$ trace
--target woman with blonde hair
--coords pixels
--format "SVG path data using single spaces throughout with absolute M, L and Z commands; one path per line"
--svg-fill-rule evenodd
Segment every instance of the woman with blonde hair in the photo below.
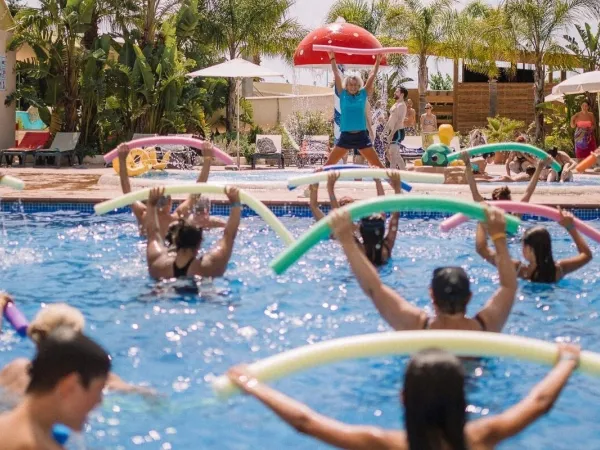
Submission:
M 76 332 L 83 332 L 85 325 L 85 319 L 82 313 L 77 309 L 64 303 L 49 304 L 41 309 L 27 328 L 27 334 L 37 347 L 43 342 L 50 333 L 61 327 L 67 327 Z M 2 391 L 12 395 L 20 396 L 24 395 L 30 380 L 29 368 L 31 361 L 26 358 L 17 358 L 9 363 L 0 370 L 0 405 L 3 399 Z M 147 395 L 156 395 L 152 389 L 131 385 L 125 382 L 118 376 L 111 372 L 106 385 L 109 390 Z M 9 303 L 15 302 L 7 293 L 0 293 L 0 319 Z M 0 332 L 3 322 L 0 320 Z
M 437 118 L 432 112 L 432 105 L 428 102 L 425 107 L 426 112 L 421 115 L 420 121 L 420 125 L 423 144 L 423 149 L 425 150 L 434 143 L 434 135 L 438 132 Z

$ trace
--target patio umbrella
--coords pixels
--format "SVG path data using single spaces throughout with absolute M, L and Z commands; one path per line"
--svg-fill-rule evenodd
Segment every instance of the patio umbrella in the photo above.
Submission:
M 587 72 L 571 77 L 553 87 L 552 92 L 553 95 L 562 95 L 560 96 L 586 93 L 596 93 L 598 98 L 598 108 L 600 113 L 600 71 L 593 71 L 591 72 Z
M 282 77 L 282 74 L 252 63 L 243 59 L 238 58 L 213 66 L 190 73 L 187 76 L 191 78 L 200 77 L 215 77 L 232 78 L 236 79 L 237 113 L 237 161 L 238 169 L 240 166 L 240 153 L 239 138 L 240 96 L 238 83 L 241 79 L 246 78 Z

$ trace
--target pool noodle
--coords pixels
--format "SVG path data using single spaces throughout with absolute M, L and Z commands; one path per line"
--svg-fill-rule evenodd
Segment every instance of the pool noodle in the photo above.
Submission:
M 503 201 L 492 201 L 490 205 L 501 208 L 507 212 L 522 214 L 531 214 L 550 219 L 554 221 L 559 221 L 561 217 L 557 209 L 547 206 L 527 203 L 523 202 Z M 600 231 L 587 224 L 579 219 L 575 218 L 574 221 L 575 228 L 580 232 L 596 242 L 600 242 Z M 441 231 L 446 232 L 470 220 L 462 214 L 457 214 L 443 221 L 440 226 Z
M 486 144 L 466 149 L 470 156 L 476 156 L 488 153 L 503 152 L 512 151 L 530 154 L 541 160 L 551 157 L 545 151 L 534 146 L 527 144 L 511 142 Z M 461 158 L 462 151 L 452 153 L 447 156 L 447 159 L 449 163 Z M 551 167 L 557 172 L 561 172 L 562 166 L 557 161 L 552 158 Z
M 199 139 L 177 136 L 154 136 L 133 140 L 126 143 L 126 144 L 130 149 L 138 147 L 144 147 L 156 145 L 181 145 L 199 149 L 205 141 Z M 212 150 L 211 150 L 215 157 L 226 164 L 233 164 L 233 159 L 221 150 L 213 146 Z M 118 156 L 118 149 L 116 148 L 103 156 L 106 163 L 109 163 Z
M 340 179 L 370 178 L 388 179 L 387 172 L 396 172 L 400 173 L 401 179 L 403 178 L 410 182 L 423 183 L 442 184 L 444 181 L 444 175 L 418 173 L 410 171 L 392 170 L 380 169 L 365 168 L 361 169 L 348 169 L 340 172 Z M 299 186 L 327 181 L 329 175 L 326 171 L 321 171 L 288 179 L 288 189 L 292 190 Z
M 23 190 L 25 185 L 24 181 L 18 178 L 7 175 L 3 175 L 0 179 L 0 185 L 3 185 L 11 188 L 17 190 Z
M 344 53 L 350 55 L 373 55 L 396 54 L 408 54 L 408 47 L 387 47 L 371 49 L 343 47 L 339 46 L 325 45 L 313 44 L 313 51 L 318 51 L 340 53 Z
M 239 190 L 241 201 L 258 214 L 280 237 L 287 246 L 295 241 L 291 234 L 268 207 L 245 191 Z M 105 214 L 110 211 L 129 205 L 137 201 L 146 200 L 149 196 L 150 189 L 148 188 L 123 195 L 113 199 L 95 205 L 94 210 L 99 215 Z M 165 194 L 199 194 L 203 193 L 216 194 L 223 194 L 225 190 L 224 186 L 205 183 L 195 184 L 173 185 L 165 187 Z
M 55 424 L 52 429 L 52 434 L 55 440 L 59 445 L 64 446 L 67 442 L 71 434 L 71 430 L 67 427 L 61 424 Z
M 279 379 L 298 372 L 316 367 L 352 359 L 393 355 L 410 355 L 427 348 L 437 348 L 451 352 L 459 356 L 478 357 L 509 357 L 525 361 L 550 365 L 555 364 L 558 357 L 557 344 L 535 339 L 498 333 L 475 331 L 445 330 L 419 330 L 368 334 L 324 341 L 283 352 L 256 362 L 248 366 L 248 372 L 263 382 Z M 587 351 L 581 351 L 579 370 L 584 373 L 600 376 L 600 354 Z M 215 379 L 212 384 L 215 393 L 223 399 L 240 392 L 224 374 Z
M 353 164 L 341 164 L 337 165 L 324 166 L 323 171 L 333 171 L 353 169 L 364 169 L 367 167 L 363 165 Z M 412 186 L 402 181 L 401 182 L 401 187 L 404 191 L 409 192 L 412 190 Z
M 577 164 L 576 168 L 575 168 L 578 172 L 582 173 L 596 164 L 597 160 L 597 156 L 595 153 L 591 153 L 590 155 Z
M 7 320 L 17 332 L 20 336 L 24 337 L 27 335 L 27 331 L 29 324 L 28 320 L 25 317 L 13 302 L 8 302 L 5 308 L 4 312 L 4 316 Z
M 374 213 L 393 212 L 404 210 L 419 211 L 460 212 L 481 221 L 485 221 L 485 207 L 477 203 L 445 197 L 437 197 L 422 195 L 405 195 L 398 194 L 377 197 L 353 203 L 340 208 L 335 211 L 345 211 L 349 213 L 353 221 Z M 332 218 L 331 213 L 314 225 L 291 245 L 290 245 L 269 264 L 276 274 L 282 274 L 292 265 L 321 240 L 326 239 L 331 233 L 330 223 Z M 516 232 L 520 223 L 520 219 L 506 214 L 506 227 L 508 232 Z

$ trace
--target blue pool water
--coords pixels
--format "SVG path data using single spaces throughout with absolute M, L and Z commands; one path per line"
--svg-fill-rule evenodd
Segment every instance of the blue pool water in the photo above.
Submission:
M 145 246 L 129 213 L 102 217 L 76 212 L 52 213 L 0 213 L 1 288 L 12 293 L 27 316 L 32 318 L 40 303 L 66 301 L 82 309 L 88 322 L 87 331 L 113 353 L 114 371 L 130 382 L 153 385 L 164 397 L 152 403 L 133 396 L 108 394 L 102 407 L 92 414 L 85 436 L 88 448 L 95 449 L 318 449 L 330 448 L 292 431 L 253 399 L 237 397 L 221 404 L 214 399 L 209 382 L 233 364 L 250 361 L 305 344 L 345 336 L 382 331 L 389 329 L 359 288 L 336 242 L 323 242 L 283 276 L 274 276 L 267 264 L 284 247 L 257 217 L 244 218 L 227 276 L 203 287 L 201 296 L 160 293 L 145 271 Z M 309 371 L 275 383 L 276 387 L 322 412 L 351 423 L 364 423 L 393 428 L 401 428 L 403 413 L 397 398 L 406 359 L 389 357 L 347 362 Z M 391 263 L 380 271 L 384 281 L 421 307 L 429 307 L 427 286 L 432 269 L 444 263 L 465 266 L 473 279 L 474 297 L 470 311 L 475 313 L 497 285 L 496 271 L 475 255 L 472 222 L 446 236 L 438 233 L 439 220 L 403 220 Z M 518 298 L 505 332 L 550 340 L 573 340 L 592 350 L 600 351 L 598 262 L 593 263 L 555 286 L 544 286 L 521 282 Z M 576 374 L 551 413 L 521 435 L 499 447 L 566 450 L 594 448 L 600 416 L 600 380 Z M 469 408 L 474 418 L 497 413 L 518 401 L 547 371 L 546 367 L 494 359 L 471 369 L 468 390 Z M 32 356 L 32 345 L 8 331 L 0 337 L 0 366 L 18 356 Z M 573 254 L 574 247 L 562 229 L 551 224 L 555 254 L 558 258 Z M 296 236 L 312 225 L 311 219 L 286 217 L 282 220 Z M 213 244 L 220 233 L 210 232 L 207 239 Z M 515 257 L 519 251 L 516 240 L 510 246 Z M 592 245 L 597 255 L 600 247 Z
M 269 169 L 265 170 L 223 171 L 213 171 L 210 176 L 210 182 L 241 182 L 250 183 L 254 182 L 258 183 L 271 182 L 286 182 L 290 178 L 307 174 L 313 172 L 313 169 L 289 169 L 285 170 L 275 169 Z M 184 181 L 194 182 L 198 175 L 198 171 L 165 171 L 161 172 L 149 172 L 139 177 L 155 180 Z M 563 188 L 566 186 L 600 186 L 600 176 L 588 175 L 576 175 L 574 181 L 567 184 L 561 183 L 552 183 L 540 182 L 539 186 L 554 188 Z M 509 185 L 527 185 L 527 182 L 511 183 Z M 494 183 L 481 184 L 501 185 L 506 183 Z

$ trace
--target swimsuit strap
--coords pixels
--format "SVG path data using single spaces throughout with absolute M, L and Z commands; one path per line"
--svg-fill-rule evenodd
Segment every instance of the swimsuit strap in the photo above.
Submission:
M 195 257 L 193 257 L 182 267 L 178 267 L 176 263 L 176 259 L 173 263 L 173 270 L 174 276 L 175 278 L 179 278 L 186 277 L 188 272 L 189 268 L 195 259 Z

